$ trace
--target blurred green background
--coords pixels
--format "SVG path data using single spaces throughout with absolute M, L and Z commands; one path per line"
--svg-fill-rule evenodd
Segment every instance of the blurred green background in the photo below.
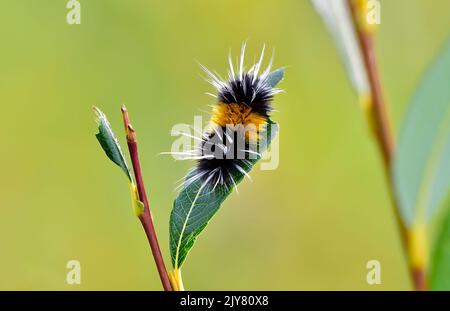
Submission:
M 186 289 L 327 290 L 409 290 L 410 285 L 394 221 L 380 159 L 332 42 L 321 21 L 307 0 L 209 1 L 81 0 L 81 25 L 67 25 L 66 0 L 0 0 L 0 92 L 2 141 L 0 191 L 0 290 L 157 290 L 161 288 L 143 230 L 132 212 L 126 180 L 122 172 L 106 159 L 95 138 L 96 128 L 91 106 L 97 104 L 107 115 L 124 145 L 119 105 L 127 104 L 140 144 L 141 160 L 160 243 L 169 266 L 168 239 L 168 218 L 176 194 L 174 184 L 192 164 L 156 154 L 170 150 L 173 139 L 169 132 L 175 123 L 189 123 L 215 100 L 203 94 L 213 90 L 203 79 L 196 60 L 225 74 L 229 48 L 237 55 L 243 41 L 248 40 L 248 64 L 257 56 L 263 44 L 275 49 L 275 66 L 288 66 L 282 87 L 287 92 L 276 97 L 275 105 L 278 110 L 273 119 L 280 124 L 280 165 L 276 171 L 252 171 L 253 183 L 244 181 L 228 200 L 198 240 L 183 268 Z M 377 36 L 377 48 L 393 124 L 397 130 L 419 78 L 450 33 L 450 1 L 396 0 L 382 2 L 382 23 Z M 366 262 L 372 259 L 380 260 L 382 270 L 382 285 L 371 286 L 366 283 Z M 66 262 L 75 258 L 81 262 L 81 285 L 66 285 Z

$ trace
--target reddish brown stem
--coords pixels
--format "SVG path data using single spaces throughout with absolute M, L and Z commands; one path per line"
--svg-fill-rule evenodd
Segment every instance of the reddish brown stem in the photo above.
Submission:
M 409 241 L 408 231 L 403 221 L 393 192 L 393 188 L 391 172 L 391 165 L 394 153 L 395 145 L 387 110 L 387 105 L 384 98 L 382 85 L 377 63 L 373 33 L 359 23 L 358 9 L 353 1 L 349 0 L 351 10 L 355 27 L 361 48 L 364 64 L 367 71 L 371 96 L 371 108 L 370 112 L 373 123 L 376 140 L 382 155 L 389 187 L 390 195 L 393 206 L 394 213 L 399 230 L 404 251 L 408 255 Z M 409 267 L 410 275 L 416 290 L 426 290 L 426 270 Z
M 150 245 L 151 250 L 163 287 L 165 291 L 172 291 L 172 289 L 159 245 L 154 227 L 152 215 L 149 206 L 149 204 L 145 189 L 138 153 L 138 149 L 135 131 L 130 123 L 128 113 L 126 107 L 122 106 L 121 108 L 124 124 L 127 135 L 127 142 L 131 160 L 135 177 L 139 198 L 144 203 L 144 211 L 139 217 L 140 220 L 145 232 Z
M 414 269 L 413 272 L 413 279 L 416 292 L 417 291 L 424 291 L 428 290 L 427 284 L 426 275 L 425 271 L 422 269 Z
M 377 63 L 374 46 L 374 43 L 372 34 L 367 32 L 359 32 L 359 38 L 361 43 L 364 61 L 368 74 L 369 81 L 372 100 L 372 108 L 371 112 L 373 120 L 375 133 L 378 145 L 382 155 L 388 180 L 392 189 L 391 163 L 393 158 L 394 150 L 394 142 L 390 124 L 386 108 L 386 103 L 384 99 Z M 396 205 L 394 195 L 391 190 L 391 195 L 394 205 L 395 216 L 398 224 L 402 239 L 406 242 L 408 238 L 407 231 L 398 209 Z

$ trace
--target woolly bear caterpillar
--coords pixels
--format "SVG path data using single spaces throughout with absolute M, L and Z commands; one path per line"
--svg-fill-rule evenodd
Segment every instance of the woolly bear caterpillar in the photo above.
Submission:
M 218 73 L 209 71 L 205 66 L 199 65 L 208 76 L 207 81 L 216 88 L 217 95 L 212 95 L 217 99 L 212 111 L 209 129 L 203 133 L 197 148 L 183 153 L 186 157 L 181 160 L 197 160 L 197 165 L 189 171 L 181 187 L 187 187 L 194 182 L 201 180 L 204 188 L 215 190 L 218 185 L 227 188 L 234 186 L 237 190 L 236 182 L 233 177 L 237 171 L 250 178 L 247 172 L 253 166 L 249 160 L 262 155 L 258 153 L 258 146 L 264 135 L 260 135 L 268 125 L 270 113 L 274 110 L 272 106 L 273 96 L 282 91 L 270 85 L 269 76 L 272 66 L 272 59 L 263 71 L 261 67 L 264 57 L 265 48 L 263 47 L 259 60 L 247 72 L 244 65 L 245 44 L 243 44 L 237 68 L 235 68 L 230 54 L 229 60 L 228 80 L 223 79 Z

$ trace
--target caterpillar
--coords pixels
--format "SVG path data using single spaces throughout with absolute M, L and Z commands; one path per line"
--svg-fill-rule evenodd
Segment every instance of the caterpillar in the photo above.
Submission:
M 245 42 L 242 46 L 239 62 L 235 69 L 230 52 L 229 59 L 228 80 L 223 79 L 217 72 L 212 72 L 204 66 L 200 65 L 207 76 L 207 81 L 215 87 L 217 94 L 208 94 L 216 97 L 216 102 L 213 106 L 209 128 L 201 136 L 199 145 L 193 150 L 185 152 L 186 157 L 181 159 L 194 159 L 198 162 L 187 174 L 181 186 L 187 187 L 194 182 L 201 180 L 205 187 L 214 190 L 219 186 L 227 188 L 234 187 L 237 191 L 237 182 L 233 177 L 237 171 L 251 179 L 247 172 L 253 164 L 249 160 L 262 156 L 258 152 L 258 145 L 265 138 L 262 134 L 268 124 L 270 115 L 274 110 L 272 106 L 273 96 L 282 91 L 269 85 L 269 76 L 272 67 L 273 57 L 271 58 L 267 67 L 263 71 L 261 67 L 264 57 L 265 47 L 263 46 L 259 60 L 247 71 L 244 65 Z

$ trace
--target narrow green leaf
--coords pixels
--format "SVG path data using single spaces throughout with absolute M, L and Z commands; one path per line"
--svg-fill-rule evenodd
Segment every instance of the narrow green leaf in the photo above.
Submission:
M 99 109 L 97 107 L 93 107 L 95 113 L 97 117 L 98 130 L 99 132 L 95 135 L 101 146 L 108 158 L 121 168 L 128 178 L 130 190 L 133 211 L 137 217 L 142 214 L 144 210 L 144 206 L 143 202 L 139 200 L 139 197 L 135 182 L 132 177 L 131 172 L 125 158 L 119 143 L 107 119 L 105 114 Z
M 449 202 L 450 194 L 450 51 L 450 41 L 425 76 L 419 88 L 410 105 L 409 111 L 403 124 L 396 156 L 393 165 L 393 174 L 396 194 L 405 223 L 410 229 L 426 225 L 429 232 L 434 232 L 437 238 L 434 242 L 430 260 L 430 284 L 433 289 L 450 289 L 450 206 Z M 426 258 L 428 254 L 417 254 Z M 445 215 L 442 220 L 440 215 Z
M 441 224 L 438 231 L 438 235 L 434 245 L 433 251 L 431 256 L 430 271 L 430 286 L 432 290 L 441 290 L 450 291 L 450 198 L 446 201 L 445 208 L 446 208 L 445 215 Z
M 450 44 L 448 44 L 438 59 L 425 76 L 412 101 L 406 118 L 402 126 L 398 147 L 393 166 L 393 172 L 396 193 L 405 222 L 409 227 L 416 223 L 428 223 L 436 213 L 450 190 L 450 53 Z
M 182 190 L 175 201 L 170 220 L 170 245 L 172 264 L 176 270 L 181 267 L 188 253 L 192 247 L 197 237 L 206 226 L 209 221 L 218 210 L 223 202 L 229 195 L 232 191 L 233 187 L 227 188 L 223 186 L 219 186 L 213 191 L 210 189 L 205 188 L 203 181 L 197 180 Z M 278 126 L 269 120 L 269 126 L 266 127 L 266 132 L 261 134 L 268 138 L 258 147 L 261 154 L 267 149 L 278 130 Z M 245 174 L 237 170 L 230 173 L 237 184 L 243 180 Z M 246 165 L 243 161 L 241 165 L 248 173 L 260 158 L 250 159 L 251 165 Z
M 286 68 L 282 67 L 270 73 L 268 77 L 268 84 L 273 88 L 280 82 L 282 81 L 284 77 L 284 73 L 285 69 Z
M 172 263 L 175 269 L 179 269 L 182 265 L 188 253 L 194 244 L 197 237 L 207 225 L 210 220 L 218 210 L 225 199 L 229 196 L 234 187 L 217 186 L 214 190 L 205 188 L 202 180 L 197 180 L 186 187 L 182 189 L 175 201 L 170 220 L 170 247 Z M 278 132 L 278 125 L 270 120 L 269 120 L 265 130 L 261 135 L 266 138 L 260 141 L 258 148 L 259 153 L 262 154 L 269 146 L 271 142 Z M 239 184 L 260 158 L 259 156 L 254 159 L 249 160 L 250 164 L 245 164 L 243 161 L 240 166 L 245 169 L 245 174 L 237 170 L 230 172 L 236 184 Z M 284 77 L 284 68 L 280 68 L 268 74 L 268 82 L 271 87 L 275 87 Z M 190 175 L 185 178 L 189 179 Z
M 363 56 L 352 17 L 349 4 L 347 0 L 311 0 L 314 7 L 322 19 L 326 27 L 333 39 L 341 58 L 342 62 L 345 66 L 348 77 L 355 92 L 360 96 L 364 96 L 370 92 L 367 71 L 364 65 Z
M 98 130 L 99 132 L 95 135 L 104 151 L 110 160 L 111 160 L 122 169 L 127 176 L 130 181 L 132 180 L 131 173 L 126 161 L 123 153 L 119 143 L 105 115 L 101 110 L 96 107 L 93 107 L 95 113 L 97 117 Z

